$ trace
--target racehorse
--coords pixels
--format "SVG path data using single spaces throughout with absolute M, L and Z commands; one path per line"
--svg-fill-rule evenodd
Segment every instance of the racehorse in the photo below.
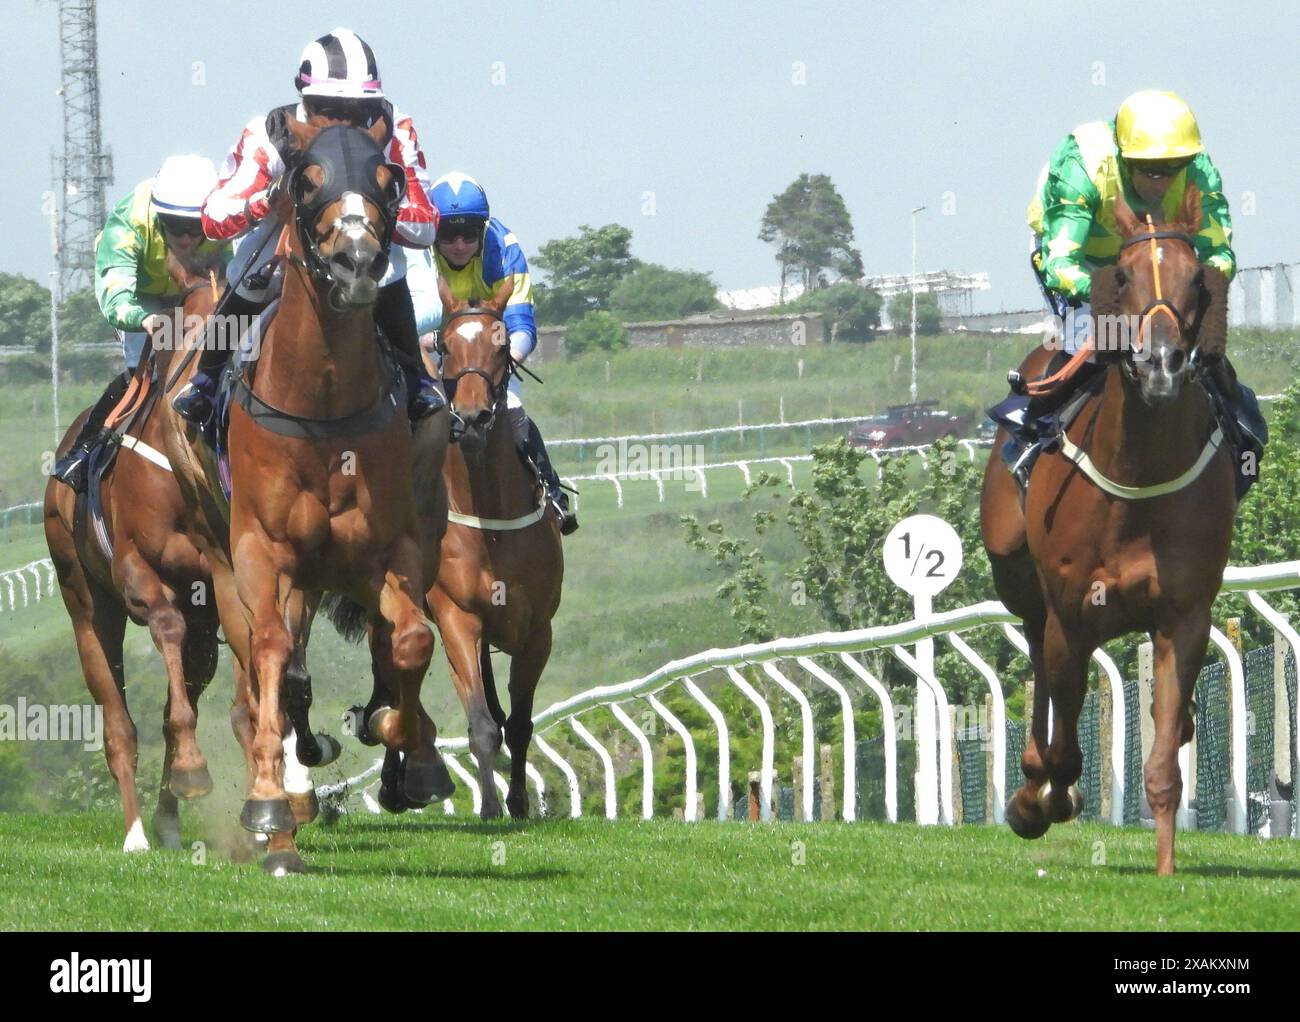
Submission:
M 517 453 L 506 406 L 507 386 L 513 367 L 501 317 L 514 285 L 507 279 L 486 305 L 469 305 L 454 299 L 445 281 L 438 280 L 443 316 L 437 342 L 442 377 L 453 408 L 465 424 L 464 434 L 448 453 L 443 473 L 450 507 L 437 578 L 427 594 L 427 603 L 442 636 L 451 675 L 467 717 L 470 746 L 479 768 L 483 819 L 502 815 L 492 772 L 503 734 L 512 759 L 506 803 L 512 818 L 527 818 L 526 761 L 531 736 L 534 693 L 552 650 L 552 620 L 559 607 L 563 575 L 563 557 L 558 521 L 548 512 L 544 491 Z M 510 715 L 505 717 L 495 688 L 489 645 L 510 655 Z
M 432 653 L 434 639 L 420 609 L 426 557 L 437 558 L 437 543 L 424 540 L 416 496 L 430 494 L 446 450 L 447 416 L 425 418 L 414 438 L 405 413 L 402 378 L 378 344 L 372 313 L 405 180 L 400 169 L 386 163 L 380 147 L 385 126 L 381 121 L 370 130 L 289 122 L 300 157 L 284 180 L 295 213 L 279 240 L 285 278 L 277 316 L 265 331 L 252 382 L 244 365 L 237 369 L 230 411 L 229 584 L 214 570 L 221 620 L 235 657 L 246 670 L 254 773 L 240 819 L 246 830 L 273 835 L 265 867 L 275 873 L 305 869 L 293 843 L 294 816 L 283 785 L 285 675 L 305 641 L 322 590 L 334 590 L 362 603 L 369 616 L 377 695 L 363 726 L 388 747 L 403 751 L 403 796 L 419 805 L 445 797 L 455 788 L 434 745 L 436 730 L 418 702 L 421 683 Z M 219 503 L 210 456 L 198 450 L 192 427 L 183 434 L 198 488 L 194 500 Z M 417 449 L 426 479 L 412 472 Z
M 1208 640 L 1212 607 L 1228 557 L 1235 512 L 1233 455 L 1218 426 L 1212 399 L 1199 380 L 1204 362 L 1225 356 L 1228 281 L 1217 269 L 1199 264 L 1191 239 L 1201 227 L 1200 195 L 1190 186 L 1174 222 L 1158 227 L 1148 217 L 1144 225 L 1120 198 L 1114 211 L 1122 242 L 1117 265 L 1093 272 L 1092 305 L 1098 335 L 1111 332 L 1120 351 L 1097 354 L 1106 366 L 1098 392 L 1090 397 L 1054 452 L 1040 455 L 1021 503 L 1018 485 L 996 456 L 1006 433 L 1000 432 L 984 474 L 981 526 L 998 596 L 1023 621 L 1036 681 L 1031 730 L 1021 764 L 1027 782 L 1007 802 L 1006 820 L 1020 837 L 1039 838 L 1051 824 L 1077 817 L 1083 802 L 1075 785 L 1083 767 L 1076 726 L 1086 692 L 1089 658 L 1102 642 L 1133 631 L 1149 632 L 1155 650 L 1154 743 L 1143 774 L 1146 792 L 1157 826 L 1157 874 L 1173 874 L 1175 815 L 1183 787 L 1176 752 L 1194 734 L 1191 699 Z M 1039 348 L 1019 367 L 1024 380 L 1043 374 L 1052 352 Z M 1049 699 L 1054 716 L 1050 743 L 1047 736 Z
M 438 280 L 443 316 L 435 348 L 442 365 L 429 368 L 441 377 L 451 405 L 466 427 L 458 443 L 449 448 L 442 475 L 449 505 L 436 576 L 432 576 L 425 602 L 441 634 L 455 688 L 466 712 L 470 745 L 479 769 L 481 797 L 480 814 L 485 820 L 502 815 L 493 773 L 503 734 L 511 756 L 511 776 L 505 804 L 513 818 L 529 816 L 526 770 L 535 691 L 552 649 L 552 620 L 559 607 L 563 574 L 563 556 L 558 521 L 547 512 L 544 491 L 517 453 L 506 408 L 507 385 L 513 370 L 502 315 L 514 286 L 506 279 L 487 303 L 469 304 L 454 298 L 444 280 Z M 355 641 L 361 637 L 361 617 L 356 606 L 329 598 L 325 610 L 342 635 Z M 499 700 L 489 652 L 490 645 L 510 655 L 510 715 L 506 718 Z M 391 753 L 381 778 L 380 805 L 399 813 L 404 807 L 390 792 Z
M 188 527 L 186 507 L 165 455 L 161 416 L 152 413 L 157 386 L 150 375 L 155 363 L 146 355 L 110 422 L 119 426 L 129 418 L 123 447 L 98 489 L 105 543 L 97 542 L 88 499 L 52 477 L 47 484 L 44 505 L 44 528 L 66 608 L 71 618 L 84 677 L 94 700 L 104 708 L 105 757 L 120 790 L 126 829 L 123 851 L 146 851 L 150 846 L 140 821 L 135 783 L 137 733 L 126 704 L 123 671 L 123 639 L 127 620 L 146 626 L 165 663 L 168 687 L 164 729 L 165 755 L 157 808 L 151 825 L 156 839 L 164 848 L 181 848 L 178 799 L 192 799 L 210 793 L 213 783 L 195 735 L 198 699 L 213 676 L 217 660 L 217 615 L 205 559 Z M 178 301 L 190 315 L 206 316 L 217 298 L 215 267 L 190 267 Z M 60 446 L 60 454 L 71 446 L 89 410 L 76 419 Z M 157 373 L 165 373 L 171 350 L 157 350 Z

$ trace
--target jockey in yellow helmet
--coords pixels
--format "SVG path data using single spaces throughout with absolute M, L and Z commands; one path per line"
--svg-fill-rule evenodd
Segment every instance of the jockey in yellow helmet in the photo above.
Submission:
M 1192 239 L 1198 259 L 1231 279 L 1236 269 L 1230 214 L 1218 172 L 1203 145 L 1197 121 L 1188 105 L 1173 92 L 1144 90 L 1127 97 L 1112 121 L 1089 122 L 1076 128 L 1058 144 L 1041 173 L 1027 216 L 1033 235 L 1032 265 L 1046 300 L 1062 325 L 1063 351 L 1073 355 L 1090 327 L 1091 272 L 1117 262 L 1122 244 L 1114 209 L 1120 196 L 1139 216 L 1149 212 L 1157 222 L 1169 220 L 1180 207 L 1189 186 L 1195 186 L 1201 197 L 1202 226 Z M 1226 358 L 1207 365 L 1210 380 L 1233 411 L 1247 438 L 1261 447 L 1268 433 L 1252 391 L 1239 384 Z M 1099 366 L 1092 362 L 1067 386 L 1048 398 L 1030 401 L 1016 435 L 1022 448 L 1006 455 L 1017 461 L 1052 423 L 1049 418 Z

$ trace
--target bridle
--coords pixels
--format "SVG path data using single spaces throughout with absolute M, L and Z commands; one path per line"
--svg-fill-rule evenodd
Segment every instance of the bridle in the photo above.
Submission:
M 382 150 L 361 129 L 337 124 L 320 132 L 304 152 L 284 182 L 294 200 L 294 224 L 303 256 L 287 251 L 288 260 L 317 282 L 330 285 L 329 302 L 337 310 L 343 306 L 339 298 L 341 285 L 320 247 L 341 232 L 354 237 L 369 235 L 378 244 L 381 255 L 369 268 L 369 275 L 378 281 L 387 269 L 388 253 L 401 204 L 407 191 L 404 169 L 385 160 Z M 304 171 L 313 165 L 322 170 L 325 179 L 309 202 L 302 201 Z M 316 237 L 316 224 L 324 210 L 340 200 L 343 208 L 322 237 Z M 390 190 L 381 189 L 375 180 L 377 167 L 386 165 L 391 175 Z M 367 199 L 381 211 L 379 224 L 372 221 L 366 209 Z
M 1185 232 L 1156 228 L 1149 213 L 1145 222 L 1145 233 L 1132 236 L 1121 243 L 1120 252 L 1134 245 L 1146 243 L 1149 247 L 1155 293 L 1155 297 L 1138 313 L 1138 330 L 1133 346 L 1134 351 L 1141 351 L 1143 338 L 1149 324 L 1156 315 L 1164 315 L 1172 321 L 1179 332 L 1179 337 L 1191 337 L 1194 341 L 1188 353 L 1188 363 L 1194 367 L 1200 364 L 1199 352 L 1200 348 L 1199 333 L 1205 306 L 1200 302 L 1194 320 L 1190 325 L 1176 307 L 1164 296 L 1161 279 L 1158 240 L 1174 240 L 1184 243 L 1195 253 L 1194 238 Z
M 444 335 L 452 322 L 458 319 L 476 317 L 489 318 L 493 324 L 490 332 L 495 333 L 495 324 L 504 322 L 503 314 L 490 306 L 471 305 L 449 312 L 444 311 L 443 320 L 435 335 L 433 349 L 439 360 L 439 378 L 447 397 L 449 408 L 455 418 L 459 418 L 455 405 L 455 394 L 459 381 L 468 375 L 476 375 L 483 378 L 488 387 L 491 398 L 491 412 L 486 429 L 490 430 L 500 408 L 505 401 L 510 378 L 521 367 L 507 351 L 503 372 L 500 379 L 495 381 L 488 372 L 476 366 L 466 367 L 450 379 L 445 375 L 442 368 L 449 352 L 444 339 Z

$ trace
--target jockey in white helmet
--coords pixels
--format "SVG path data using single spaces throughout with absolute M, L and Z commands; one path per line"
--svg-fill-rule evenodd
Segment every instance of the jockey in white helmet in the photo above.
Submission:
M 79 490 L 84 484 L 82 467 L 89 453 L 104 436 L 104 419 L 125 393 L 132 374 L 139 364 L 147 341 L 169 321 L 170 300 L 177 289 L 166 267 L 168 253 L 174 253 L 182 262 L 218 268 L 229 256 L 229 245 L 204 238 L 200 208 L 217 182 L 217 171 L 211 160 L 197 155 L 180 155 L 167 158 L 155 176 L 140 183 L 113 207 L 95 245 L 96 258 L 94 288 L 102 314 L 123 340 L 127 372 L 114 379 L 92 410 L 74 444 L 53 468 L 52 475 Z
M 428 182 L 424 159 L 411 118 L 397 110 L 385 97 L 375 57 L 370 47 L 349 29 L 337 28 L 306 46 L 293 81 L 301 99 L 250 121 L 222 164 L 220 181 L 203 206 L 203 227 L 209 238 L 238 239 L 228 274 L 231 290 L 220 311 L 244 322 L 270 301 L 278 272 L 271 266 L 275 235 L 292 211 L 289 197 L 272 190 L 297 155 L 287 121 L 308 122 L 313 116 L 366 129 L 381 120 L 387 124 L 387 140 L 383 147 L 387 160 L 406 169 L 406 191 L 398 212 L 388 266 L 374 309 L 375 319 L 399 354 L 406 377 L 409 411 L 413 421 L 444 407 L 446 403 L 420 361 L 414 311 L 405 277 L 407 261 L 402 247 L 425 248 L 433 242 L 437 216 L 427 196 Z M 227 357 L 228 345 L 205 345 L 193 382 L 172 402 L 180 415 L 201 424 L 212 412 L 217 376 Z

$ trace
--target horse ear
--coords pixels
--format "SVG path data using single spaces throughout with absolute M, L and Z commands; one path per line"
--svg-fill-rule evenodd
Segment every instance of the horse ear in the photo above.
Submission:
M 321 131 L 321 126 L 300 122 L 291 116 L 284 120 L 299 151 L 305 150 Z
M 375 121 L 366 131 L 379 149 L 385 149 L 388 138 L 387 122 L 382 118 L 377 118 Z
M 444 314 L 448 312 L 457 311 L 462 308 L 464 303 L 455 298 L 448 283 L 445 278 L 439 275 L 437 279 L 438 293 Z
M 501 314 L 513 293 L 515 285 L 513 276 L 506 276 L 499 284 L 488 304 L 497 314 Z
M 1128 238 L 1138 233 L 1141 229 L 1141 224 L 1136 215 L 1121 194 L 1116 194 L 1114 206 L 1114 214 L 1121 238 Z
M 1209 358 L 1218 358 L 1226 354 L 1226 341 L 1229 280 L 1216 266 L 1204 265 L 1201 272 L 1200 325 L 1197 340 L 1203 355 Z
M 1127 274 L 1120 265 L 1097 268 L 1091 275 L 1091 307 L 1093 316 L 1118 316 L 1120 312 L 1120 291 L 1127 282 Z
M 1185 233 L 1196 234 L 1200 229 L 1202 221 L 1202 197 L 1198 188 L 1193 184 L 1189 183 L 1186 187 L 1184 198 L 1178 216 L 1178 225 Z

